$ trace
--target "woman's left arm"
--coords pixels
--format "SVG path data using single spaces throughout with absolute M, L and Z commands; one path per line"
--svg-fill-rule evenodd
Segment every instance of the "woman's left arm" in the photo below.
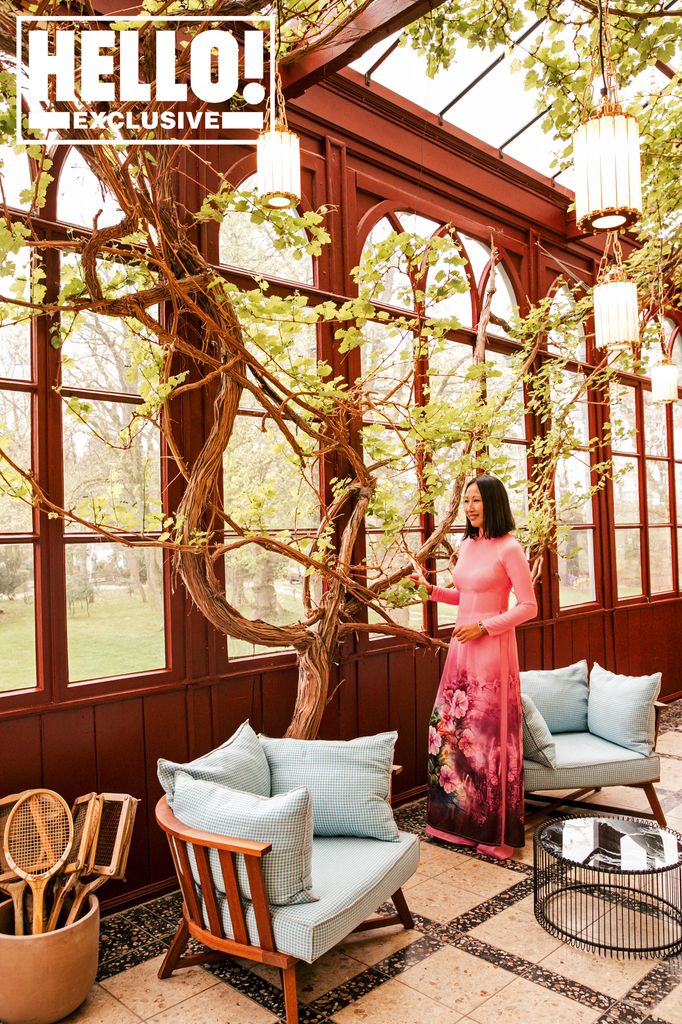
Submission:
M 518 625 L 535 617 L 537 613 L 537 604 L 534 593 L 530 570 L 526 556 L 520 545 L 515 541 L 505 546 L 501 554 L 501 561 L 508 575 L 517 600 L 516 606 L 498 615 L 483 619 L 483 623 L 488 634 L 493 636 L 498 635 Z

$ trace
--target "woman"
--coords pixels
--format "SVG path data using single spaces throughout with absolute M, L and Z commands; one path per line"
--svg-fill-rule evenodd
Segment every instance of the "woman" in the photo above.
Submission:
M 426 834 L 457 844 L 477 847 L 479 853 L 502 860 L 512 857 L 514 847 L 524 846 L 521 712 L 518 657 L 514 627 L 536 616 L 537 608 L 527 559 L 517 540 L 510 535 L 515 525 L 505 487 L 499 479 L 484 473 L 469 482 L 464 491 L 465 532 L 453 576 L 455 590 L 432 586 L 419 576 L 410 577 L 425 586 L 431 600 L 460 606 L 429 728 L 429 785 Z M 508 610 L 510 589 L 516 594 L 517 604 Z

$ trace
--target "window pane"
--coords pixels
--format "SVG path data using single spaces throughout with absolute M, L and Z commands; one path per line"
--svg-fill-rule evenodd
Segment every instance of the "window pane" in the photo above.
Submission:
M 498 264 L 495 269 L 495 291 L 491 304 L 491 313 L 509 323 L 518 310 L 518 305 L 510 279 L 503 265 Z M 489 327 L 489 333 L 507 338 L 507 331 L 501 326 L 491 323 Z M 488 278 L 481 292 L 481 305 L 483 304 L 488 282 Z
M 242 268 L 256 273 L 310 284 L 314 283 L 313 257 L 304 252 L 301 259 L 295 259 L 291 248 L 277 248 L 278 234 L 268 221 L 253 223 L 251 210 L 242 211 L 231 209 L 226 212 L 219 231 L 219 259 L 222 264 Z M 238 191 L 249 192 L 255 190 L 255 175 L 243 182 Z M 300 239 L 305 243 L 303 232 Z
M 0 445 L 15 462 L 25 470 L 31 470 L 31 395 L 19 392 L 0 391 Z M 29 487 L 14 469 L 0 457 L 0 533 L 31 532 L 33 519 Z
M 65 506 L 86 520 L 117 527 L 128 532 L 148 532 L 160 529 L 161 513 L 159 436 L 154 426 L 142 420 L 130 421 L 136 408 L 132 404 L 108 402 L 81 403 L 70 408 L 80 409 L 86 423 L 65 406 L 63 420 Z M 69 530 L 81 531 L 84 527 L 69 524 Z
M 374 301 L 412 310 L 414 306 L 414 293 L 409 276 L 400 269 L 404 264 L 404 259 L 400 253 L 396 253 L 390 266 L 386 268 L 381 281 L 373 287 L 369 297 Z M 371 230 L 364 245 L 361 260 L 370 259 L 372 255 L 370 249 L 388 238 L 395 229 L 386 218 L 382 218 Z
M 594 571 L 593 538 L 591 531 L 574 530 L 562 539 L 558 551 L 558 565 L 560 584 L 560 607 L 573 606 L 595 601 L 596 597 Z
M 73 681 L 115 676 L 164 668 L 166 664 L 164 618 L 163 562 L 161 549 L 145 548 L 130 549 L 118 544 L 93 543 L 66 545 L 66 584 L 69 679 Z
M 429 401 L 434 402 L 440 401 L 454 403 L 462 394 L 467 385 L 465 378 L 468 369 L 472 364 L 472 346 L 445 339 L 430 350 L 429 357 L 428 381 Z
M 658 593 L 667 592 L 673 589 L 672 562 L 671 531 L 665 528 L 655 528 L 649 530 L 649 548 L 651 593 Z
M 677 533 L 678 559 L 678 586 L 682 591 L 682 529 L 678 528 Z
M 485 355 L 486 361 L 494 366 L 496 372 L 491 376 L 487 378 L 487 391 L 490 400 L 507 391 L 513 381 L 514 376 L 511 357 L 491 350 L 487 350 Z M 520 380 L 508 400 L 506 411 L 512 414 L 507 436 L 522 439 L 526 438 L 526 431 L 524 413 L 524 400 L 523 385 Z
M 666 412 L 666 406 L 652 401 L 651 393 L 644 391 L 644 417 L 646 454 L 666 456 L 668 451 Z
M 29 210 L 30 203 L 21 201 L 21 193 L 31 188 L 31 176 L 28 157 L 26 153 L 15 153 L 11 145 L 6 144 L 2 146 L 0 172 L 0 178 L 2 182 L 2 189 L 3 199 L 7 206 L 17 209 Z M 7 114 L 7 105 L 3 102 L 0 107 L 5 115 Z
M 0 377 L 27 380 L 31 378 L 31 350 L 30 313 L 24 308 L 3 302 L 0 306 Z M 28 301 L 30 276 L 28 249 L 22 249 L 18 255 L 8 255 L 0 269 L 0 294 L 9 299 L 13 297 Z
M 615 532 L 616 548 L 617 588 L 619 599 L 643 594 L 641 566 L 641 537 L 639 529 L 620 529 Z
M 637 451 L 636 403 L 635 396 L 635 391 L 632 387 L 615 383 L 610 386 L 610 404 L 611 422 L 613 438 L 612 445 L 614 451 Z
M 592 503 L 592 497 L 587 497 L 591 484 L 590 458 L 589 453 L 577 451 L 574 454 L 558 463 L 556 478 L 556 497 L 559 515 L 563 523 L 578 523 L 587 524 L 593 522 Z
M 251 543 L 225 555 L 226 595 L 229 602 L 248 618 L 253 619 L 259 618 L 274 625 L 283 625 L 297 622 L 305 617 L 303 601 L 304 568 L 290 559 L 265 550 Z M 286 649 L 254 644 L 244 640 L 227 637 L 228 654 L 231 659 L 265 653 L 271 654 Z M 314 599 L 320 599 L 319 577 L 314 577 L 311 584 Z M 309 541 L 303 539 L 300 544 L 305 550 L 309 549 Z M 227 543 L 236 538 L 230 536 L 225 539 Z
M 648 515 L 650 523 L 669 523 L 671 520 L 669 494 L 668 463 L 651 460 L 646 460 L 647 498 Z
M 492 473 L 500 478 L 507 488 L 511 507 L 517 526 L 523 523 L 527 515 L 528 475 L 526 447 L 520 444 L 506 443 L 490 448 L 491 458 L 495 459 L 499 456 L 503 460 L 499 465 L 493 464 L 491 468 Z
M 586 358 L 586 346 L 584 329 L 582 323 L 577 325 L 568 327 L 562 330 L 556 329 L 549 332 L 547 346 L 549 351 L 568 356 L 583 362 Z M 574 310 L 576 303 L 571 293 L 566 285 L 562 285 L 555 293 L 550 308 L 552 313 L 558 317 L 570 313 Z
M 369 533 L 366 538 L 367 583 L 371 585 L 380 575 L 387 575 L 406 564 L 407 560 L 404 550 L 399 550 L 395 541 L 387 542 L 382 534 Z M 399 608 L 386 608 L 387 614 L 399 624 L 417 630 L 424 629 L 424 605 L 420 602 Z M 421 540 L 419 534 L 406 533 L 402 535 L 402 540 L 412 552 L 420 548 Z M 383 622 L 378 614 L 371 610 L 368 614 L 368 622 Z
M 379 466 L 372 473 L 378 485 L 371 499 L 366 520 L 368 526 L 384 530 L 414 529 L 419 527 L 420 519 L 418 484 L 415 459 L 402 454 L 404 450 L 394 432 L 384 428 L 363 427 L 364 462 L 367 466 L 385 459 L 392 459 L 388 464 Z
M 577 444 L 582 445 L 588 445 L 590 438 L 588 395 L 582 388 L 583 375 L 564 370 L 555 370 L 552 375 L 552 390 L 562 409 L 567 409 L 566 421 L 573 429 Z M 580 397 L 575 399 L 576 394 Z
M 675 457 L 679 459 L 682 458 L 682 402 L 673 403 L 674 444 L 675 448 Z
M 638 459 L 619 456 L 613 456 L 613 465 L 614 518 L 616 523 L 640 523 L 638 465 Z
M 71 148 L 60 174 L 57 201 L 57 215 L 59 220 L 89 228 L 93 228 L 93 222 L 99 211 L 97 226 L 101 228 L 119 223 L 123 218 L 123 213 L 114 195 L 95 177 L 77 148 Z
M 457 621 L 458 606 L 444 603 L 437 603 L 437 617 L 438 625 L 442 627 L 448 625 L 453 624 Z M 436 581 L 437 585 L 446 588 L 452 586 L 452 571 L 447 561 L 438 559 Z M 462 535 L 450 536 L 451 542 L 456 549 L 461 542 Z
M 308 483 L 302 475 L 296 454 L 278 428 L 268 420 L 263 429 L 261 417 L 238 415 L 223 460 L 223 483 L 225 512 L 242 527 L 255 530 L 315 528 L 319 522 L 319 502 L 314 488 L 319 482 L 317 466 L 312 460 L 306 470 L 317 478 Z M 312 443 L 309 438 L 302 434 L 297 437 L 304 449 Z
M 682 463 L 675 463 L 675 479 L 676 501 L 677 512 L 676 517 L 678 524 L 682 524 Z
M 399 329 L 392 330 L 388 325 L 369 321 L 364 328 L 365 341 L 360 350 L 364 392 L 376 403 L 404 409 L 410 403 L 414 401 L 414 343 L 412 334 Z M 368 411 L 368 418 L 373 418 L 371 407 Z
M 0 545 L 0 648 L 2 652 L 2 671 L 0 675 L 0 691 L 32 688 L 36 686 L 34 583 L 33 545 L 29 544 L 15 545 Z
M 462 327 L 471 327 L 473 323 L 472 298 L 469 288 L 469 283 L 464 266 L 453 267 L 447 259 L 441 258 L 430 268 L 427 278 L 426 301 L 427 305 L 426 312 L 427 316 L 433 318 L 448 318 L 455 317 Z M 453 291 L 445 298 L 434 302 L 433 289 L 455 286 L 464 290 Z M 437 274 L 443 274 L 442 279 L 436 281 Z
M 115 317 L 107 317 L 88 311 L 71 318 L 62 317 L 63 330 L 68 331 L 62 342 L 62 381 L 65 386 L 118 392 L 125 394 L 139 394 L 145 381 L 153 386 L 158 379 L 163 360 L 162 349 L 153 343 L 148 331 L 137 321 L 131 318 L 126 322 Z M 97 267 L 100 280 L 111 287 L 113 295 L 125 295 L 135 288 L 134 276 L 120 265 L 107 264 L 100 262 Z M 62 283 L 67 284 L 69 274 L 75 271 L 80 278 L 82 271 L 74 259 L 64 257 Z M 157 309 L 150 308 L 150 316 L 157 316 Z

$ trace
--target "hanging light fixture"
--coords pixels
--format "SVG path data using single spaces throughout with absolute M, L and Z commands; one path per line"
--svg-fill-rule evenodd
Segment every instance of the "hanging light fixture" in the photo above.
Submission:
M 582 122 L 574 134 L 573 145 L 576 204 L 576 219 L 579 230 L 596 232 L 627 228 L 640 219 L 642 208 L 639 130 L 637 120 L 631 115 L 624 113 L 619 103 L 615 70 L 611 56 L 611 41 L 608 23 L 608 9 L 603 9 L 608 0 L 599 0 L 599 55 L 603 85 L 600 107 L 589 116 L 585 110 Z M 588 84 L 588 94 L 591 90 L 596 56 L 595 52 Z
M 599 268 L 597 282 L 593 292 L 595 332 L 595 343 L 597 348 L 620 351 L 639 344 L 639 314 L 636 283 L 629 278 L 622 259 L 622 252 L 617 232 L 608 232 L 604 253 Z
M 274 104 L 276 108 L 271 112 L 268 104 L 266 108 L 264 121 L 267 126 L 259 135 L 257 141 L 257 180 L 256 187 L 263 204 L 275 209 L 284 209 L 295 206 L 301 201 L 300 138 L 288 128 L 285 106 L 279 75 L 277 73 Z
M 652 400 L 657 403 L 675 403 L 678 398 L 678 369 L 667 354 L 661 363 L 651 368 Z

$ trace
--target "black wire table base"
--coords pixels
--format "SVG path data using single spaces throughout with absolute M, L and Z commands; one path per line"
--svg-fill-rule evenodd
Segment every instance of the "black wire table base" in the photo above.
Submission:
M 581 949 L 621 958 L 661 958 L 682 953 L 682 837 L 644 821 L 583 817 L 550 821 L 537 832 L 534 841 L 534 907 L 536 919 L 549 933 Z M 575 830 L 593 830 L 594 843 L 591 848 L 575 842 Z M 627 835 L 616 835 L 619 823 L 627 828 Z M 632 831 L 635 825 L 643 825 L 641 836 Z M 599 841 L 605 834 L 609 845 L 605 848 Z M 662 841 L 666 843 L 666 853 L 660 854 Z M 621 849 L 623 842 L 639 844 Z

